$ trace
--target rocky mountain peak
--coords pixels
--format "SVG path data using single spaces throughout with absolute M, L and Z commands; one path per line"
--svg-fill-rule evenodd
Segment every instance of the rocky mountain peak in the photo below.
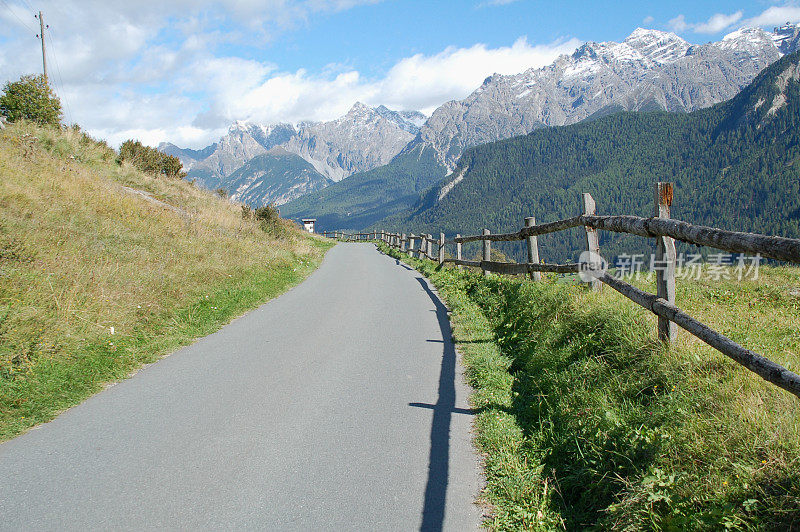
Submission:
M 190 176 L 208 188 L 226 187 L 227 178 L 255 157 L 266 154 L 292 154 L 304 160 L 325 178 L 336 181 L 355 173 L 388 163 L 418 132 L 420 116 L 424 123 L 424 115 L 414 112 L 395 112 L 383 106 L 377 109 L 357 101 L 345 115 L 329 122 L 301 122 L 296 126 L 287 123 L 259 124 L 241 120 L 234 122 L 218 143 L 200 151 L 184 150 L 172 145 L 164 145 L 164 152 L 178 154 Z
M 424 114 L 416 111 L 393 111 L 382 104 L 374 109 L 376 113 L 387 120 L 391 121 L 403 130 L 414 135 L 418 132 L 420 127 L 424 124 L 427 118 Z
M 367 117 L 371 117 L 375 114 L 375 110 L 371 107 L 361 102 L 357 101 L 352 106 L 348 112 L 344 115 L 343 119 L 350 118 Z
M 752 81 L 760 71 L 784 55 L 800 48 L 800 33 L 795 25 L 787 24 L 770 33 L 758 28 L 745 28 L 732 33 L 719 42 L 693 46 L 673 33 L 637 27 L 623 42 L 586 42 L 570 55 L 562 55 L 549 65 L 509 76 L 496 74 L 486 78 L 482 85 L 464 100 L 445 103 L 436 110 L 404 152 L 432 150 L 437 161 L 452 171 L 465 148 L 514 136 L 526 134 L 539 127 L 571 124 L 588 118 L 625 110 L 662 110 L 688 112 L 727 100 Z
M 774 28 L 773 37 L 774 43 L 783 54 L 789 54 L 793 50 L 798 48 L 798 42 L 800 42 L 800 25 L 790 23 L 786 23 L 785 25 Z
M 637 28 L 622 42 L 637 50 L 645 56 L 659 63 L 665 63 L 674 61 L 684 56 L 691 45 L 674 33 L 642 28 Z

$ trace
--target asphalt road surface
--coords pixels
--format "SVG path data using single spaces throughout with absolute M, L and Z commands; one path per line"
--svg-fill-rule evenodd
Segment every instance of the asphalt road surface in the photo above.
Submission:
M 0 445 L 0 529 L 151 529 L 384 530 L 467 530 L 479 528 L 480 510 L 473 502 L 481 486 L 478 459 L 470 442 L 471 414 L 444 307 L 422 276 L 367 244 L 340 244 L 329 252 L 322 266 L 304 283 L 196 343 L 178 351 L 24 435 Z

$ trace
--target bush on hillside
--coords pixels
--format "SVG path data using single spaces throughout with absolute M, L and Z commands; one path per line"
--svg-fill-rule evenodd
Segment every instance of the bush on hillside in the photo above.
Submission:
M 3 88 L 3 93 L 0 97 L 0 113 L 12 122 L 24 119 L 33 121 L 42 125 L 48 125 L 59 126 L 62 114 L 60 99 L 54 94 L 43 75 L 35 76 L 22 76 L 17 82 L 7 82 Z
M 140 141 L 131 139 L 126 141 L 121 145 L 119 157 L 120 161 L 127 161 L 134 165 L 139 170 L 156 175 L 163 175 L 167 177 L 181 179 L 186 177 L 186 173 L 182 171 L 182 164 L 178 158 L 173 156 L 168 155 L 148 146 L 143 145 Z
M 271 205 L 256 208 L 253 214 L 254 218 L 259 224 L 262 230 L 267 233 L 277 236 L 281 236 L 285 231 L 285 227 L 280 217 L 278 209 Z

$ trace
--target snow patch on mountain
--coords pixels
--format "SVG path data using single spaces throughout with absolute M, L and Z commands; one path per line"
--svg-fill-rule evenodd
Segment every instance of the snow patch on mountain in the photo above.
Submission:
M 745 28 L 728 34 L 722 41 L 693 46 L 674 33 L 638 28 L 621 42 L 587 42 L 568 55 L 562 55 L 551 64 L 541 68 L 532 68 L 516 75 L 495 74 L 486 78 L 482 85 L 465 99 L 445 103 L 435 111 L 403 151 L 433 149 L 437 160 L 451 171 L 465 149 L 473 146 L 528 133 L 540 127 L 572 124 L 588 118 L 622 110 L 662 110 L 688 112 L 729 99 L 754 79 L 761 70 L 784 55 L 800 49 L 800 33 L 796 25 L 788 24 L 771 33 L 758 28 Z

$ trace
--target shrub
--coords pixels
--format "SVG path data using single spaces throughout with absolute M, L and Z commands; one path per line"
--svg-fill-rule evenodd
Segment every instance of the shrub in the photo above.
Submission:
M 279 212 L 274 206 L 269 205 L 261 207 L 255 209 L 254 213 L 254 217 L 264 232 L 277 236 L 282 236 L 285 232 L 285 227 L 280 217 Z
M 58 126 L 62 117 L 60 100 L 52 91 L 43 75 L 37 76 L 22 76 L 19 81 L 6 83 L 3 88 L 3 93 L 0 97 L 0 114 L 6 116 L 8 120 L 12 122 L 24 119 L 30 120 L 40 124 Z
M 141 171 L 157 175 L 163 175 L 167 177 L 181 179 L 186 177 L 186 173 L 182 171 L 182 164 L 178 158 L 163 153 L 156 149 L 143 145 L 139 140 L 127 140 L 120 146 L 120 161 L 128 161 Z

